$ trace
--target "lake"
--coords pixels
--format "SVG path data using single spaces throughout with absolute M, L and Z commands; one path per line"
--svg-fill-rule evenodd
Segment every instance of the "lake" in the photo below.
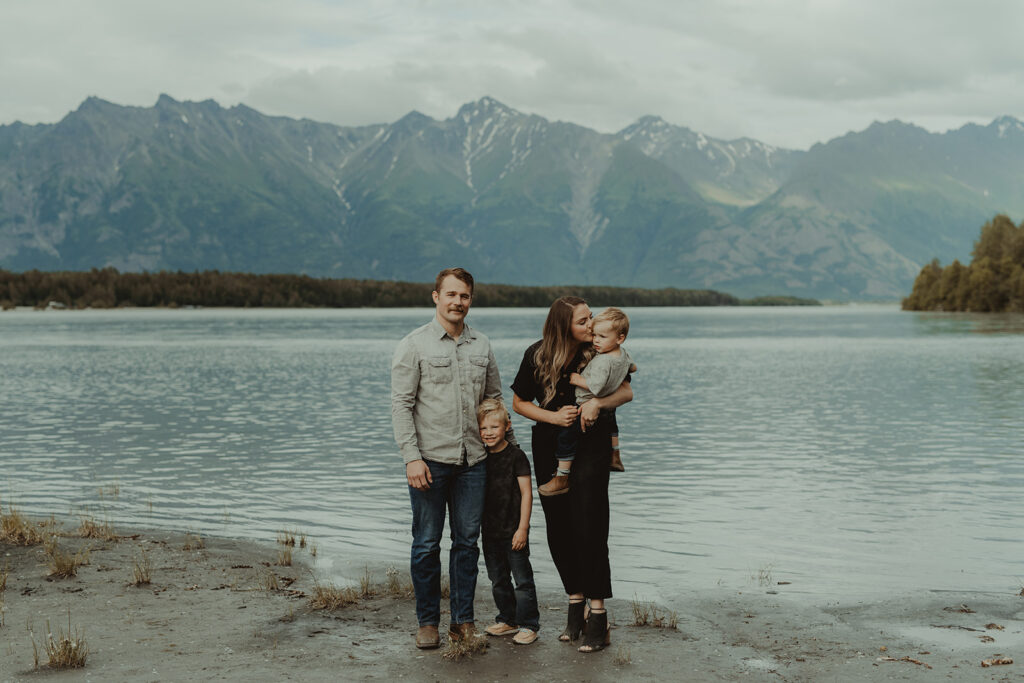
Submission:
M 747 590 L 787 581 L 778 590 L 822 603 L 925 590 L 1019 591 L 1023 582 L 1024 479 L 1024 316 L 904 313 L 893 304 L 803 308 L 630 308 L 631 334 L 626 345 L 641 370 L 634 376 L 635 401 L 618 411 L 626 473 L 611 474 L 613 585 L 617 596 L 671 602 L 711 589 Z M 298 529 L 318 544 L 318 566 L 327 576 L 388 563 L 407 570 L 411 517 L 403 468 L 390 429 L 389 360 L 399 338 L 431 317 L 432 309 L 350 310 L 140 310 L 0 312 L 0 500 L 32 515 L 83 513 L 121 525 L 168 527 L 205 534 L 273 540 L 281 529 Z M 473 309 L 468 321 L 492 338 L 509 404 L 511 382 L 525 348 L 539 337 L 545 309 Z M 543 516 L 536 501 L 531 542 L 541 590 L 560 587 L 544 543 Z M 516 415 L 513 424 L 527 444 L 529 423 Z

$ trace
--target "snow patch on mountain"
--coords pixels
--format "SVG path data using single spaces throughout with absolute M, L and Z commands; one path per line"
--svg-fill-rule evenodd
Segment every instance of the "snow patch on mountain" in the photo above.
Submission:
M 1014 131 L 1024 131 L 1024 123 L 1012 117 L 1007 116 L 1001 118 L 996 121 L 997 129 L 997 136 L 1000 138 L 1006 138 L 1008 134 Z

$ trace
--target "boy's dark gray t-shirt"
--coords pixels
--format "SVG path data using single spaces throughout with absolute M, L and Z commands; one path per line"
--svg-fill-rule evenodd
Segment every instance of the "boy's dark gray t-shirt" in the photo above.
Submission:
M 520 525 L 522 495 L 516 478 L 522 476 L 530 476 L 531 470 L 527 455 L 517 446 L 510 444 L 498 452 L 489 453 L 486 460 L 487 470 L 486 496 L 482 526 L 482 535 L 491 538 L 511 538 Z

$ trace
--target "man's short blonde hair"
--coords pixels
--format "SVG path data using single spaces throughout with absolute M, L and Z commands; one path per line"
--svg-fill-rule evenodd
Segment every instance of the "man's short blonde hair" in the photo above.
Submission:
M 482 401 L 477 409 L 477 413 L 478 423 L 483 421 L 485 417 L 496 414 L 506 424 L 510 422 L 510 417 L 507 408 L 501 399 L 490 398 Z
M 611 324 L 612 328 L 616 334 L 620 334 L 624 337 L 628 336 L 629 329 L 630 325 L 628 317 L 621 309 L 614 307 L 609 307 L 597 315 L 593 319 L 593 324 L 600 322 L 607 322 Z

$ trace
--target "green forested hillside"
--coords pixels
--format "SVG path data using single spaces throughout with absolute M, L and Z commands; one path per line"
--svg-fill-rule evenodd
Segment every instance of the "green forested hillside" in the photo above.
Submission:
M 955 259 L 949 266 L 942 267 L 937 259 L 924 266 L 914 282 L 912 293 L 903 302 L 903 310 L 934 311 L 1012 312 L 1024 312 L 1024 222 L 1016 227 L 1007 215 L 998 215 L 982 227 L 979 239 L 975 242 L 971 263 L 965 266 Z

